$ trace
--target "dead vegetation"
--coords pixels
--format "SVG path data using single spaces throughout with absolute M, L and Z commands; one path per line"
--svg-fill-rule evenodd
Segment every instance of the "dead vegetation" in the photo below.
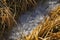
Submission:
M 32 8 L 34 8 L 38 2 L 36 1 L 38 0 L 2 0 L 1 2 L 4 7 L 0 7 L 0 38 L 3 37 L 4 37 L 5 32 L 10 30 L 14 25 L 15 24 L 16 24 L 18 23 L 14 20 L 18 18 L 18 15 L 20 15 L 24 12 L 31 9 Z M 55 10 L 54 8 L 54 10 L 50 12 L 49 16 L 46 17 L 44 21 L 45 22 L 40 23 L 31 33 L 31 34 L 24 37 L 23 40 L 60 40 L 60 6 L 58 6 L 58 8 L 57 6 Z
M 7 4 L 10 8 L 10 10 L 17 16 L 14 16 L 18 18 L 17 15 L 19 16 L 25 12 L 34 8 L 37 4 L 38 2 L 39 4 L 39 0 L 7 0 L 5 1 L 9 4 Z
M 11 30 L 12 26 L 13 26 L 18 23 L 16 22 L 12 13 L 9 9 L 8 7 L 6 8 L 7 7 L 4 8 L 0 8 L 0 37 L 4 35 L 2 34 L 5 34 L 5 31 Z
M 24 40 L 60 40 L 60 6 L 58 6 L 50 12 L 49 16 L 46 17 L 44 21 L 45 22 L 42 22 L 34 29 L 33 30 L 30 34 L 30 35 L 25 36 L 23 39 Z M 20 40 L 22 40 L 21 38 Z
M 4 37 L 4 33 L 6 37 L 6 34 L 8 34 L 9 31 L 12 29 L 13 26 L 16 24 L 17 24 L 17 20 L 18 18 L 23 12 L 30 10 L 31 8 L 34 8 L 36 5 L 38 3 L 37 0 L 2 0 L 0 2 L 1 3 L 1 6 L 0 6 L 0 40 L 3 40 L 3 38 L 2 37 Z M 5 34 L 5 33 L 7 33 Z M 4 39 L 4 40 L 6 40 Z

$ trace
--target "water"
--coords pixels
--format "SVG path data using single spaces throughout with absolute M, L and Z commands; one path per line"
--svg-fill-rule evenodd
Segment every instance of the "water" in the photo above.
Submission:
M 44 15 L 48 15 L 48 13 L 53 7 L 57 5 L 57 1 L 59 0 L 55 0 L 53 1 L 49 0 L 47 1 L 42 5 L 43 4 L 38 4 L 38 5 L 34 10 L 25 12 L 25 14 L 23 14 L 20 18 L 19 16 L 19 20 L 17 21 L 19 21 L 17 26 L 13 28 L 12 32 L 9 38 L 10 39 L 15 40 L 21 36 L 22 32 L 26 35 L 30 33 L 34 27 L 35 28 L 39 23 L 39 22 L 43 20 L 44 19 Z

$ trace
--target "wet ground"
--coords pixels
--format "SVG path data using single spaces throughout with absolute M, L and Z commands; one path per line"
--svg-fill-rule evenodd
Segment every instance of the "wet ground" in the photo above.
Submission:
M 31 31 L 32 29 L 33 31 L 33 27 L 34 28 L 43 20 L 45 15 L 48 15 L 49 11 L 55 6 L 56 6 L 58 0 L 54 1 L 56 0 L 53 1 L 49 0 L 47 1 L 42 5 L 43 4 L 38 4 L 36 8 L 30 11 L 24 12 L 26 13 L 20 16 L 22 17 L 19 17 L 18 24 L 16 27 L 14 27 L 9 38 L 11 40 L 15 40 L 20 37 L 21 37 L 22 32 L 26 35 L 30 33 Z

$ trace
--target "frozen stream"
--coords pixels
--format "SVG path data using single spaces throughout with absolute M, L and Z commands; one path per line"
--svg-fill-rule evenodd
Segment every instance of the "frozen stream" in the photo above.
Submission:
M 54 1 L 56 0 L 52 1 L 49 0 L 47 1 L 42 5 L 43 4 L 38 4 L 38 5 L 35 9 L 31 11 L 25 12 L 25 14 L 20 17 L 19 18 L 17 27 L 16 27 L 13 29 L 11 34 L 9 38 L 11 40 L 15 40 L 20 37 L 22 32 L 27 35 L 28 34 L 30 33 L 32 29 L 36 27 L 39 23 L 41 21 L 44 19 L 44 15 L 47 15 L 51 8 L 54 8 L 52 7 L 56 6 L 58 0 Z

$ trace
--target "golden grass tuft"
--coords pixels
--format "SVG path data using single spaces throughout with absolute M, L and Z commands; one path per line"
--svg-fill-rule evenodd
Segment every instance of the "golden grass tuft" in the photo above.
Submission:
M 41 23 L 34 29 L 33 30 L 30 34 L 24 37 L 23 40 L 59 40 L 60 38 L 60 6 L 57 6 L 55 9 L 50 12 L 49 16 L 45 18 L 44 22 Z M 21 40 L 21 39 L 20 38 L 20 40 Z
M 3 33 L 4 35 L 6 31 L 8 34 L 9 29 L 10 31 L 12 27 L 16 24 L 17 24 L 17 23 L 14 18 L 13 14 L 9 9 L 9 7 L 3 7 L 5 8 L 0 8 L 0 38 L 4 36 Z

